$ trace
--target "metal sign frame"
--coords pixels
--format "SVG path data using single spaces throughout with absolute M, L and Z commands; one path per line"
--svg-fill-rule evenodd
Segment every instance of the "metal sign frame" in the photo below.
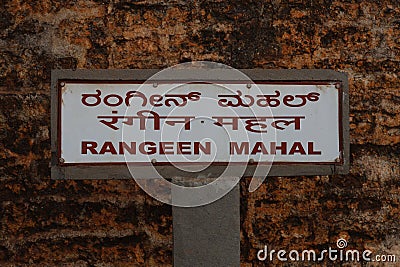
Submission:
M 122 83 L 126 82 L 139 83 L 148 79 L 159 71 L 155 69 L 145 70 L 53 70 L 51 84 L 51 146 L 52 150 L 51 175 L 52 179 L 130 179 L 131 175 L 126 165 L 122 164 L 63 164 L 60 154 L 60 108 L 61 104 L 60 83 L 68 81 L 87 82 Z M 349 172 L 349 112 L 348 79 L 345 73 L 328 70 L 274 70 L 252 69 L 242 69 L 241 71 L 256 83 L 319 84 L 335 82 L 339 85 L 339 143 L 341 154 L 340 161 L 333 163 L 273 163 L 268 176 L 291 176 L 344 174 Z M 155 168 L 165 177 L 218 177 L 225 168 L 224 164 L 214 164 L 199 173 L 184 172 L 169 164 L 155 164 Z M 244 175 L 251 177 L 254 172 L 257 162 L 248 165 Z M 174 82 L 175 76 L 169 79 Z M 184 76 L 190 78 L 189 74 Z

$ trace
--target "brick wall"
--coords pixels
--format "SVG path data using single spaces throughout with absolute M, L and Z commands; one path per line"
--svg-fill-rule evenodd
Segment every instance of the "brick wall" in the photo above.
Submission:
M 220 62 L 236 68 L 320 68 L 344 71 L 349 73 L 351 165 L 350 175 L 341 176 L 289 177 L 271 177 L 254 193 L 247 192 L 248 180 L 242 180 L 241 215 L 241 261 L 243 266 L 264 266 L 256 258 L 256 252 L 266 244 L 279 249 L 321 249 L 334 244 L 338 238 L 345 238 L 353 249 L 369 249 L 377 253 L 397 254 L 400 261 L 400 111 L 400 6 L 398 1 L 280 1 L 220 1 L 101 0 L 97 1 L 3 0 L 0 9 L 0 266 L 172 266 L 172 224 L 171 207 L 159 203 L 148 196 L 132 181 L 50 181 L 50 70 L 61 68 L 105 69 L 110 68 L 163 68 L 191 60 L 207 60 Z

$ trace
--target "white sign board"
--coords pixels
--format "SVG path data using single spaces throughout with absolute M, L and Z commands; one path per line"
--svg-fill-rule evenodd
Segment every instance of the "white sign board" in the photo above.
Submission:
M 297 83 L 277 82 L 250 84 L 222 82 L 218 83 L 186 83 L 172 82 L 149 84 L 110 81 L 94 82 L 65 81 L 60 84 L 58 135 L 59 157 L 62 164 L 78 164 L 119 163 L 132 162 L 136 163 L 197 162 L 213 162 L 217 163 L 234 162 L 243 163 L 272 161 L 277 164 L 296 163 L 337 163 L 342 160 L 341 119 L 340 96 L 338 82 L 301 82 Z

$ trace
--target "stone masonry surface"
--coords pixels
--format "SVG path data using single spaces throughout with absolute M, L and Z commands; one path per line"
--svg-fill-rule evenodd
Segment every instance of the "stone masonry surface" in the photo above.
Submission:
M 172 218 L 171 207 L 160 203 L 148 196 L 131 180 L 55 181 L 50 179 L 50 85 L 51 69 L 118 69 L 165 68 L 185 61 L 204 60 L 220 62 L 236 68 L 301 69 L 330 69 L 347 72 L 349 76 L 351 165 L 349 175 L 302 177 L 269 177 L 254 194 L 247 191 L 249 179 L 241 180 L 241 266 L 266 266 L 257 259 L 257 251 L 267 245 L 279 249 L 321 249 L 335 245 L 337 238 L 345 238 L 352 249 L 369 249 L 375 253 L 400 255 L 400 2 L 396 0 L 339 1 L 317 0 L 306 1 L 260 0 L 161 1 L 157 0 L 132 1 L 124 0 L 64 1 L 2 0 L 0 6 L 0 266 L 169 266 L 173 265 Z M 332 261 L 314 265 L 334 266 Z

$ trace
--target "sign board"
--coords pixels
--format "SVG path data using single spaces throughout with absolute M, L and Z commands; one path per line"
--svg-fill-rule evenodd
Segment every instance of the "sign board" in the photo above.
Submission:
M 96 179 L 95 170 L 101 168 L 115 178 L 129 176 L 123 169 L 127 162 L 131 164 L 155 164 L 164 169 L 173 168 L 173 163 L 195 164 L 205 162 L 212 162 L 210 173 L 227 163 L 250 164 L 248 172 L 251 176 L 251 165 L 273 162 L 272 175 L 283 175 L 296 175 L 342 173 L 348 170 L 348 112 L 347 79 L 344 74 L 332 71 L 291 70 L 279 71 L 257 70 L 243 70 L 255 83 L 225 80 L 192 82 L 173 79 L 148 83 L 143 82 L 156 71 L 53 71 L 52 93 L 52 120 L 53 178 L 84 178 L 88 175 Z

